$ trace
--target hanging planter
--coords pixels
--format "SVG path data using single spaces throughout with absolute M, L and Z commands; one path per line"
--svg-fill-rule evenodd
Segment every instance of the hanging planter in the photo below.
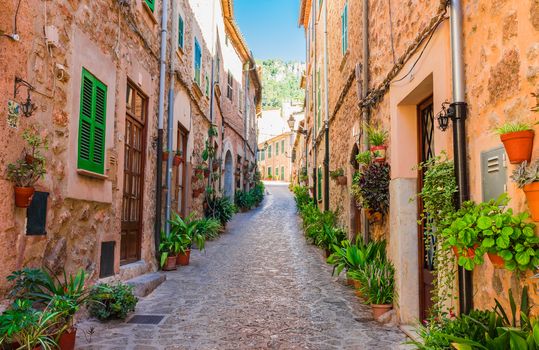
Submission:
M 15 194 L 15 205 L 20 208 L 28 208 L 32 200 L 35 191 L 34 187 L 19 187 L 15 186 L 14 188 Z
M 181 154 L 176 154 L 173 159 L 173 166 L 177 167 L 178 166 L 182 164 L 183 162 L 183 156 L 182 158 Z
M 371 222 L 379 222 L 381 221 L 383 216 L 381 212 L 370 210 L 372 209 L 366 209 L 366 213 L 367 219 Z
M 515 169 L 511 176 L 512 180 L 516 183 L 519 188 L 522 188 L 526 196 L 528 206 L 531 216 L 534 221 L 539 221 L 539 159 L 528 165 L 528 161 L 525 161 Z
M 478 243 L 474 244 L 472 248 L 466 248 L 466 256 L 469 258 L 473 259 L 475 256 L 475 251 L 479 245 Z M 453 246 L 452 249 L 453 252 L 458 259 L 461 255 L 459 252 L 459 249 L 455 246 Z
M 337 183 L 342 186 L 346 186 L 347 184 L 347 177 L 343 175 L 344 176 L 339 176 L 337 179 Z
M 496 127 L 495 132 L 500 135 L 500 138 L 503 143 L 509 159 L 510 163 L 517 164 L 525 161 L 529 162 L 532 154 L 534 134 L 533 126 L 537 124 L 537 122 L 533 123 L 522 121 L 514 121 L 512 122 L 507 122 Z
M 383 145 L 379 146 L 374 146 L 370 147 L 371 157 L 374 162 L 383 163 L 386 161 L 386 156 L 387 146 Z
M 162 154 L 162 160 L 163 162 L 167 162 L 167 161 L 169 157 L 169 152 L 167 151 L 163 151 Z
M 210 174 L 210 170 L 209 169 L 205 169 L 203 170 L 204 178 L 208 178 Z

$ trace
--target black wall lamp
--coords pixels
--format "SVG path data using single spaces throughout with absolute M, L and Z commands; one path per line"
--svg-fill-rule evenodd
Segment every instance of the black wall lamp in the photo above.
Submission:
M 449 119 L 453 120 L 455 116 L 455 109 L 453 105 L 446 101 L 442 103 L 442 109 L 437 115 L 438 126 L 441 131 L 446 131 L 449 125 Z
M 30 117 L 37 108 L 33 102 L 32 103 L 30 92 L 36 89 L 31 85 L 31 84 L 19 77 L 15 77 L 14 90 L 14 98 L 16 98 L 18 90 L 21 86 L 25 86 L 27 89 L 27 98 L 25 102 L 20 103 L 21 110 L 26 117 Z

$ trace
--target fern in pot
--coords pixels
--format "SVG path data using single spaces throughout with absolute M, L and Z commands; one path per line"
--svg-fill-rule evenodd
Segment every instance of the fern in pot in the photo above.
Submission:
M 395 286 L 395 270 L 393 264 L 389 261 L 375 261 L 367 263 L 361 272 L 361 284 L 360 289 L 362 294 L 371 306 L 373 317 L 377 319 L 384 314 L 392 309 L 396 297 Z
M 528 205 L 533 221 L 539 221 L 539 159 L 528 165 L 528 161 L 525 161 L 518 166 L 514 171 L 511 177 L 518 187 L 523 189 L 526 195 Z

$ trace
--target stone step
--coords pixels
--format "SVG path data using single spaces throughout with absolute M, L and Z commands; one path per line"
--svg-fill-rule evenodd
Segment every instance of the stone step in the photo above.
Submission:
M 164 273 L 154 272 L 155 273 L 150 273 L 139 276 L 126 281 L 125 283 L 129 285 L 133 286 L 133 290 L 134 294 L 138 297 L 144 297 L 148 295 L 152 292 L 161 284 L 166 280 L 166 276 Z

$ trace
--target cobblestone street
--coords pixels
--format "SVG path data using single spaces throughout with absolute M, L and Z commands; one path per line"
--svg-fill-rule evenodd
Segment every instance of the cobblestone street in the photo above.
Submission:
M 158 325 L 139 325 L 120 322 L 99 323 L 88 321 L 79 325 L 78 349 L 320 349 L 400 349 L 405 337 L 396 327 L 380 325 L 372 320 L 370 309 L 359 302 L 353 290 L 331 276 L 331 267 L 324 262 L 322 251 L 306 242 L 301 230 L 292 195 L 285 185 L 268 185 L 266 198 L 260 207 L 247 213 L 239 213 L 228 225 L 227 232 L 213 242 L 208 242 L 205 254 L 195 251 L 191 256 L 191 265 L 167 274 L 167 280 L 150 295 L 140 300 L 136 311 L 136 315 L 160 315 L 165 316 Z M 94 333 L 90 339 L 82 333 L 93 327 Z

